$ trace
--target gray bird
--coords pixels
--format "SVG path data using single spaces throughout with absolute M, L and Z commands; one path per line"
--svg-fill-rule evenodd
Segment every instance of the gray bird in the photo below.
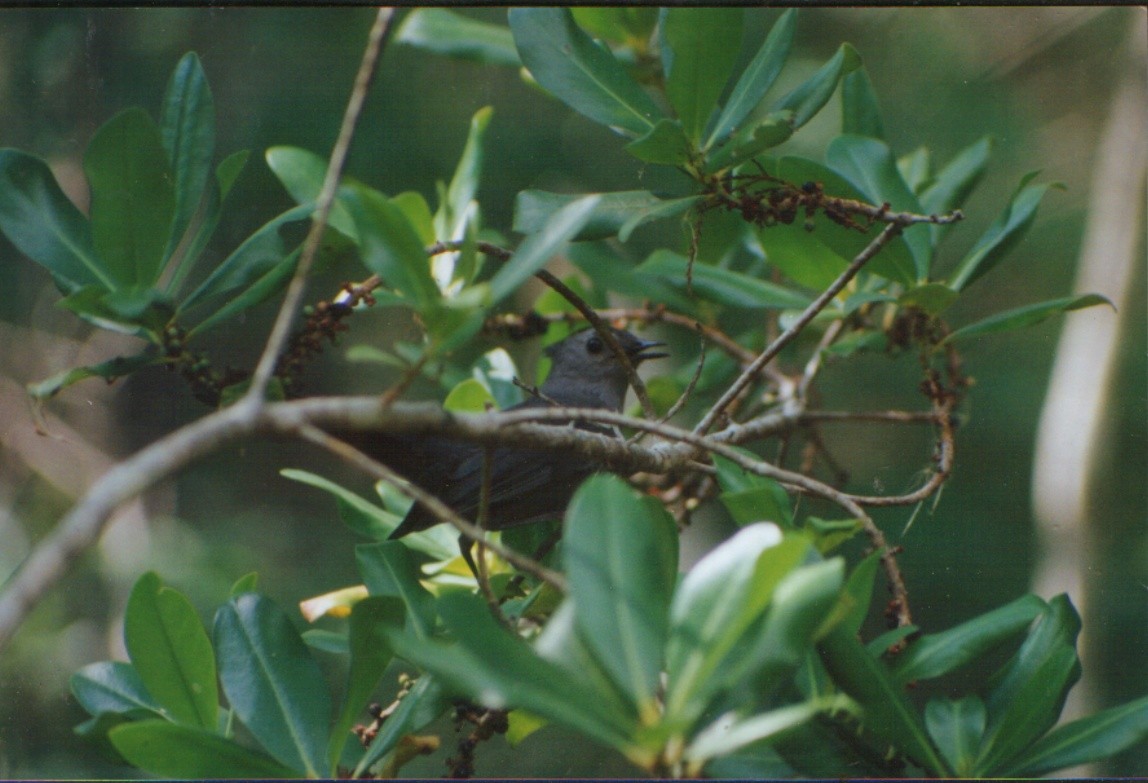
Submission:
M 491 475 L 486 529 L 499 530 L 538 521 L 560 518 L 581 481 L 603 467 L 595 461 L 555 451 L 502 447 L 491 449 Z M 435 437 L 395 436 L 361 433 L 347 438 L 368 455 L 388 465 L 439 498 L 465 518 L 475 522 L 480 500 L 485 448 L 476 444 Z M 537 395 L 507 410 L 557 405 L 621 411 L 628 387 L 628 377 L 619 359 L 596 331 L 586 328 L 545 349 L 553 366 Z M 640 339 L 629 332 L 615 329 L 613 333 L 633 365 L 669 354 L 652 350 L 665 343 Z M 394 539 L 437 525 L 440 520 L 419 504 L 415 504 L 389 538 Z M 605 427 L 582 423 L 581 429 L 609 433 Z

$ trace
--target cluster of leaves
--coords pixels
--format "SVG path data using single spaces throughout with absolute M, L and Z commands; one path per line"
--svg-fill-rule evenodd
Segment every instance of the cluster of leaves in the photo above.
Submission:
M 382 540 L 357 547 L 357 560 L 370 596 L 354 602 L 343 631 L 296 631 L 287 615 L 244 578 L 216 614 L 210 640 L 187 599 L 149 572 L 136 584 L 127 607 L 124 632 L 131 663 L 93 663 L 72 676 L 73 693 L 93 717 L 78 731 L 104 739 L 130 764 L 166 778 L 395 775 L 413 753 L 402 737 L 422 730 L 464 696 L 510 711 L 508 736 L 515 743 L 546 723 L 561 724 L 617 751 L 650 773 L 747 777 L 891 775 L 912 768 L 934 776 L 1032 776 L 1109 755 L 1143 734 L 1148 698 L 1051 730 L 1081 667 L 1074 647 L 1080 620 L 1064 595 L 1046 603 L 1032 595 L 942 633 L 922 635 L 901 656 L 885 657 L 891 634 L 862 645 L 857 636 L 873 592 L 877 558 L 869 557 L 847 574 L 844 560 L 821 553 L 825 539 L 753 521 L 678 578 L 676 525 L 660 504 L 609 475 L 584 483 L 568 510 L 563 558 L 570 594 L 559 604 L 544 585 L 503 606 L 508 620 L 538 629 L 524 638 L 498 624 L 483 601 L 444 572 L 429 580 L 421 567 L 433 560 L 398 542 Z M 1020 647 L 974 694 L 932 698 L 921 711 L 906 694 L 905 685 L 940 677 L 1022 637 Z M 347 741 L 396 655 L 424 671 L 365 747 Z M 310 647 L 351 658 L 340 711 Z M 728 497 L 758 490 L 735 466 L 721 466 Z M 398 519 L 376 508 L 374 521 L 381 540 Z M 236 741 L 239 722 L 259 747 Z M 372 514 L 361 498 L 354 513 Z
M 73 692 L 94 718 L 82 727 L 140 769 L 175 778 L 396 773 L 411 752 L 400 740 L 438 717 L 459 697 L 511 711 L 510 731 L 517 740 L 545 721 L 568 726 L 656 774 L 803 775 L 1032 775 L 1109 755 L 1148 735 L 1146 699 L 1052 730 L 1080 667 L 1074 647 L 1079 622 L 1066 598 L 1026 598 L 937 635 L 903 627 L 864 644 L 857 636 L 874 588 L 878 554 L 849 569 L 833 548 L 859 532 L 857 520 L 796 519 L 783 488 L 715 459 L 723 504 L 742 530 L 678 579 L 676 526 L 663 507 L 612 477 L 594 477 L 574 497 L 556 562 L 567 572 L 567 598 L 530 579 L 501 608 L 519 633 L 500 627 L 460 573 L 452 534 L 434 529 L 387 542 L 405 508 L 386 487 L 381 507 L 315 476 L 291 473 L 336 495 L 343 519 L 373 541 L 356 550 L 366 591 L 347 590 L 329 603 L 350 613 L 346 631 L 297 633 L 286 615 L 245 580 L 217 614 L 210 640 L 187 601 L 150 574 L 135 586 L 124 627 L 131 663 L 98 663 L 76 674 Z M 999 264 L 1031 225 L 1047 187 L 1025 177 L 1001 214 L 944 277 L 933 267 L 947 228 L 922 217 L 960 207 L 987 169 L 990 143 L 980 139 L 937 169 L 924 148 L 898 158 L 884 141 L 880 111 L 857 52 L 847 45 L 789 93 L 769 98 L 794 38 L 795 12 L 784 12 L 745 69 L 735 75 L 743 34 L 740 9 L 514 8 L 507 27 L 479 23 L 438 8 L 410 12 L 395 40 L 441 53 L 523 68 L 537 87 L 625 138 L 625 150 L 647 165 L 671 167 L 684 175 L 681 193 L 519 193 L 513 228 L 527 236 L 507 260 L 481 250 L 500 235 L 482 226 L 476 197 L 491 110 L 477 112 L 455 176 L 440 187 L 435 212 L 420 193 L 385 194 L 363 182 L 344 181 L 330 214 L 327 255 L 352 251 L 375 277 L 374 299 L 416 313 L 427 339 L 380 358 L 416 367 L 433 358 L 454 410 L 514 402 L 505 353 L 488 354 L 473 377 L 467 349 L 490 315 L 565 246 L 580 275 L 570 281 L 592 306 L 606 306 L 609 292 L 655 302 L 731 334 L 750 352 L 762 345 L 761 311 L 779 312 L 781 324 L 807 305 L 868 245 L 872 211 L 916 214 L 810 327 L 848 318 L 855 331 L 832 347 L 839 356 L 887 342 L 881 326 L 911 312 L 936 326 L 918 330 L 927 350 L 1103 301 L 1091 295 L 1035 304 L 950 331 L 940 319 L 953 301 Z M 194 54 L 176 68 L 158 125 L 138 108 L 116 116 L 96 134 L 85 158 L 93 208 L 86 218 L 63 195 L 43 160 L 19 151 L 0 150 L 0 230 L 55 278 L 67 307 L 97 326 L 131 332 L 149 344 L 139 355 L 63 374 L 33 389 L 44 396 L 88 375 L 116 377 L 152 364 L 185 360 L 185 343 L 280 291 L 300 256 L 283 229 L 310 219 L 327 166 L 306 149 L 272 147 L 265 160 L 298 204 L 255 232 L 187 294 L 183 291 L 246 156 L 229 156 L 215 170 L 211 94 Z M 424 672 L 364 750 L 347 743 L 350 729 L 396 655 Z M 1023 636 L 1018 650 L 973 693 L 916 704 L 905 687 L 970 665 Z M 819 112 L 841 88 L 843 126 L 821 162 L 772 152 Z M 624 244 L 640 225 L 674 218 L 689 228 L 689 248 L 660 248 L 641 260 L 628 258 Z M 339 715 L 308 644 L 351 657 Z M 723 356 L 704 366 L 695 397 L 726 387 L 737 365 Z M 688 366 L 654 396 L 667 406 L 689 382 Z M 543 313 L 570 307 L 550 293 L 534 305 Z M 530 534 L 513 531 L 502 540 L 528 552 Z M 510 572 L 494 560 L 493 587 L 506 588 Z M 238 722 L 261 750 L 236 740 Z M 884 651 L 906 641 L 899 657 Z

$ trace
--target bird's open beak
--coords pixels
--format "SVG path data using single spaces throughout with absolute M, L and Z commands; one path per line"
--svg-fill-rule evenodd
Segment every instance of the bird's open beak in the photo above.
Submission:
M 630 355 L 631 360 L 635 365 L 648 360 L 668 357 L 669 353 L 665 351 L 657 351 L 651 350 L 665 345 L 663 341 L 641 340 L 636 348 Z

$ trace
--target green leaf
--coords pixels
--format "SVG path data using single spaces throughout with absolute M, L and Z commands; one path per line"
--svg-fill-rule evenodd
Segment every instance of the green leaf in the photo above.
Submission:
M 675 522 L 655 499 L 639 497 L 620 477 L 605 474 L 591 477 L 576 492 L 567 511 L 562 552 L 578 627 L 617 684 L 627 693 L 641 715 L 657 716 L 655 697 L 669 626 L 669 603 L 677 573 L 677 538 Z
M 99 129 L 86 150 L 83 165 L 91 191 L 90 219 L 92 236 L 96 251 L 118 286 L 152 286 L 159 277 L 175 209 L 175 195 L 172 176 L 159 127 L 143 109 L 133 108 L 116 115 Z
M 804 558 L 809 544 L 798 538 L 784 539 L 776 526 L 764 522 L 745 527 L 698 562 L 683 579 L 674 596 L 671 608 L 672 633 L 667 652 L 668 687 L 666 697 L 666 719 L 689 723 L 703 712 L 711 697 L 730 684 L 723 662 L 738 642 L 762 617 L 777 585 Z
M 568 8 L 530 8 L 516 7 L 509 11 L 509 22 L 520 57 L 536 81 L 566 104 L 590 119 L 635 137 L 645 135 L 664 115 L 651 98 L 629 75 L 608 49 L 595 43 L 577 25 Z
M 617 712 L 584 683 L 566 670 L 539 657 L 526 643 L 497 624 L 482 599 L 468 592 L 450 592 L 439 598 L 435 606 L 457 643 L 449 646 L 428 640 L 419 641 L 396 631 L 387 633 L 393 648 L 406 659 L 413 661 L 459 691 L 491 708 L 520 707 L 552 721 L 567 726 L 609 746 L 625 750 L 636 725 L 635 716 Z
M 1037 741 L 1001 769 L 1000 775 L 1015 778 L 1026 778 L 1043 776 L 1055 771 L 1084 764 L 1102 761 L 1148 740 L 1148 697 L 1143 697 L 1123 705 L 1105 710 L 1058 727 Z
M 851 572 L 846 582 L 842 601 L 844 618 L 841 622 L 842 627 L 854 635 L 858 635 L 868 613 L 873 591 L 873 587 L 880 562 L 881 551 L 874 551 L 864 558 Z
M 818 643 L 820 658 L 836 684 L 863 708 L 862 725 L 881 741 L 897 749 L 930 775 L 946 777 L 952 774 L 951 769 L 932 744 L 919 716 L 899 686 L 892 681 L 881 662 L 867 651 L 848 624 L 842 623 L 835 626 Z
M 752 743 L 773 737 L 808 721 L 832 704 L 832 699 L 819 702 L 810 702 L 780 708 L 739 720 L 731 714 L 722 717 L 701 731 L 686 749 L 685 758 L 696 763 L 732 753 Z
M 933 698 L 926 705 L 925 714 L 926 726 L 931 736 L 958 776 L 969 775 L 985 729 L 986 716 L 984 704 L 978 696 L 971 695 L 955 701 L 947 698 Z
M 42 381 L 27 385 L 27 391 L 33 397 L 39 399 L 50 398 L 63 389 L 79 381 L 93 377 L 103 378 L 109 382 L 147 367 L 157 364 L 161 361 L 152 348 L 150 347 L 143 352 L 134 356 L 124 357 L 117 357 L 95 365 L 71 368 Z
M 587 222 L 573 238 L 576 242 L 620 236 L 625 229 L 633 230 L 638 224 L 650 220 L 675 216 L 684 212 L 697 201 L 697 197 L 663 200 L 646 191 L 629 191 L 600 194 L 561 194 L 535 190 L 525 190 L 518 193 L 515 203 L 514 231 L 526 234 L 536 234 L 560 210 L 580 200 L 593 197 L 599 199 Z
M 986 136 L 958 153 L 937 175 L 932 183 L 920 195 L 921 205 L 927 214 L 940 214 L 962 206 L 984 174 L 991 151 L 992 141 L 990 137 Z M 935 225 L 931 227 L 935 244 L 950 226 Z
M 986 699 L 988 721 L 981 753 L 971 774 L 981 776 L 994 773 L 1028 747 L 1055 724 L 1070 689 L 1080 676 L 1081 668 L 1075 649 L 1075 642 L 1080 630 L 1080 619 L 1068 598 L 1062 594 L 1050 600 L 1033 629 L 1012 659 L 992 677 Z
M 88 664 L 73 674 L 70 679 L 70 688 L 77 701 L 89 714 L 96 716 L 102 713 L 132 713 L 141 711 L 159 716 L 162 709 L 147 690 L 135 668 L 127 663 L 104 661 Z
M 258 572 L 253 572 L 248 573 L 236 580 L 229 591 L 229 597 L 235 597 L 247 592 L 254 592 L 258 584 Z
M 657 8 L 649 6 L 622 5 L 590 7 L 585 6 L 573 7 L 571 11 L 577 23 L 591 35 L 596 38 L 628 46 L 644 46 L 657 23 L 659 14 Z
M 403 737 L 418 731 L 441 715 L 451 704 L 441 683 L 432 675 L 423 675 L 403 698 L 398 707 L 384 723 L 381 729 L 356 767 L 351 777 L 355 779 L 361 778 L 366 770 L 372 767 L 398 744 Z
M 148 720 L 123 724 L 112 729 L 109 733 L 110 741 L 130 764 L 158 777 L 173 779 L 268 779 L 301 777 L 297 771 L 223 737 L 197 729 L 157 720 Z
M 637 273 L 635 266 L 624 259 L 607 243 L 579 243 L 568 248 L 567 255 L 578 268 L 590 278 L 596 290 L 611 291 L 640 300 L 648 299 L 655 302 L 665 303 L 670 309 L 687 314 L 695 314 L 697 310 L 695 301 L 679 292 L 676 288 L 658 278 Z
M 920 195 L 926 187 L 933 184 L 931 164 L 931 154 L 928 148 L 922 146 L 911 152 L 898 157 L 897 162 L 898 169 L 907 185 L 920 199 Z
M 161 138 L 174 180 L 174 207 L 170 230 L 163 256 L 166 260 L 170 257 L 191 225 L 211 178 L 215 141 L 215 114 L 212 93 L 198 57 L 194 52 L 189 52 L 181 58 L 172 75 L 165 94 L 160 117 Z
M 39 158 L 14 149 L 0 149 L 0 229 L 21 252 L 50 272 L 61 291 L 71 293 L 91 285 L 100 285 L 110 290 L 116 286 L 111 272 L 97 255 L 88 220 L 63 193 L 46 163 Z
M 789 9 L 784 12 L 774 24 L 761 48 L 739 78 L 730 95 L 705 145 L 707 149 L 731 134 L 758 105 L 772 86 L 784 65 L 790 50 L 796 24 L 796 9 Z
M 866 70 L 862 66 L 842 78 L 842 133 L 880 139 L 884 139 L 884 130 L 877 98 Z
M 233 598 L 217 611 L 213 635 L 219 659 L 221 680 L 231 708 L 255 738 L 280 762 L 311 777 L 320 777 L 326 769 L 325 756 L 328 723 L 331 711 L 330 697 L 318 665 L 286 614 L 268 599 L 257 594 L 248 593 Z
M 1038 172 L 1033 172 L 1023 178 L 1005 210 L 980 238 L 969 253 L 957 266 L 948 284 L 955 290 L 960 291 L 995 267 L 1020 241 L 1035 219 L 1037 208 L 1051 184 L 1027 185 Z
M 356 718 L 365 711 L 367 703 L 382 677 L 393 656 L 390 646 L 383 631 L 385 627 L 400 628 L 403 622 L 404 604 L 396 598 L 372 596 L 356 603 L 351 613 L 349 637 L 351 658 L 346 695 L 342 709 L 330 735 L 327 755 L 331 777 L 337 777 L 339 760 Z
M 491 408 L 498 408 L 493 397 L 486 387 L 475 378 L 468 378 L 455 386 L 447 396 L 443 403 L 444 410 L 454 412 L 484 413 Z
M 773 283 L 730 270 L 696 262 L 692 270 L 692 286 L 695 293 L 713 302 L 731 307 L 748 308 L 804 308 L 811 300 L 805 295 Z M 663 249 L 656 251 L 634 271 L 640 275 L 652 277 L 670 284 L 681 290 L 687 290 L 686 278 L 688 262 L 684 256 Z
M 707 170 L 718 171 L 738 165 L 787 140 L 793 134 L 793 114 L 789 109 L 769 114 L 756 124 L 749 124 L 707 157 Z
M 188 332 L 189 337 L 211 329 L 260 304 L 275 295 L 286 287 L 294 273 L 301 251 L 297 249 L 287 256 L 281 259 L 278 264 L 270 268 L 260 277 L 252 282 L 251 285 L 221 306 Z M 268 386 L 268 400 L 274 387 Z
M 625 149 L 640 160 L 652 163 L 670 165 L 682 165 L 689 161 L 694 148 L 692 143 L 686 136 L 679 121 L 668 119 L 660 119 L 649 132 L 626 145 Z
M 1083 295 L 1066 297 L 1028 305 L 1002 312 L 956 330 L 948 335 L 941 344 L 983 336 L 989 334 L 1026 328 L 1042 322 L 1053 315 L 1099 305 L 1108 305 L 1114 307 L 1107 298 L 1098 294 L 1085 294 Z
M 852 46 L 846 43 L 842 45 L 833 57 L 805 82 L 789 93 L 773 105 L 771 111 L 789 110 L 794 113 L 793 126 L 795 130 L 803 126 L 825 106 L 843 76 L 862 66 L 860 57 Z
M 886 144 L 878 139 L 852 135 L 842 135 L 830 142 L 826 152 L 827 164 L 857 187 L 875 205 L 889 203 L 894 210 L 921 213 L 921 206 L 902 178 L 894 157 Z M 913 256 L 917 280 L 923 281 L 928 278 L 932 255 L 931 243 L 926 227 L 922 224 L 906 228 L 902 235 Z
M 688 138 L 696 144 L 701 138 L 740 52 L 744 11 L 740 8 L 711 7 L 707 8 L 669 7 L 662 18 L 664 40 L 672 51 L 665 89 L 667 98 L 674 109 Z
M 434 630 L 434 598 L 420 582 L 422 574 L 420 564 L 413 552 L 400 541 L 386 541 L 377 543 L 356 545 L 355 552 L 358 567 L 371 596 L 399 597 L 407 609 L 407 624 L 414 635 L 420 638 L 429 638 Z
M 899 296 L 896 301 L 902 306 L 915 307 L 930 315 L 938 315 L 950 306 L 958 298 L 958 293 L 943 283 L 926 283 L 909 289 Z
M 475 20 L 443 8 L 421 8 L 412 10 L 403 21 L 396 33 L 396 41 L 442 55 L 467 59 L 490 65 L 517 67 L 521 65 L 511 32 L 508 28 Z
M 818 218 L 813 231 L 807 231 L 799 224 L 779 224 L 759 230 L 757 235 L 770 261 L 794 280 L 818 289 L 826 287 L 873 239 L 869 234 L 846 228 L 828 219 Z M 773 174 L 797 187 L 807 182 L 821 183 L 825 193 L 836 197 L 866 201 L 866 197 L 840 175 L 823 165 L 804 158 L 786 156 L 773 163 Z M 864 270 L 910 286 L 917 281 L 913 257 L 903 237 L 897 237 L 866 265 Z
M 902 683 L 939 677 L 976 660 L 990 650 L 1024 630 L 1044 610 L 1045 602 L 1033 595 L 1029 594 L 999 608 L 940 633 L 924 635 L 911 642 L 907 648 L 894 659 L 890 674 L 896 682 Z
M 555 211 L 538 230 L 528 236 L 515 252 L 511 259 L 497 271 L 490 281 L 491 304 L 497 304 L 514 292 L 559 252 L 566 243 L 573 240 L 588 224 L 601 201 L 600 196 L 585 196 Z M 528 9 L 514 9 L 511 13 L 524 11 Z
M 283 469 L 279 473 L 289 479 L 309 485 L 325 491 L 333 495 L 337 504 L 340 518 L 352 531 L 372 539 L 385 540 L 401 522 L 401 516 L 390 512 L 366 500 L 359 495 L 332 481 L 306 471 L 295 469 Z
M 385 284 L 403 295 L 415 309 L 420 310 L 439 301 L 440 291 L 430 272 L 430 264 L 423 244 L 411 223 L 399 207 L 374 190 L 354 185 L 341 188 L 341 197 L 354 221 L 359 238 L 363 260 L 368 269 L 381 277 Z
M 146 572 L 136 583 L 129 598 L 124 619 L 124 640 L 133 665 L 146 689 L 174 721 L 211 731 L 215 730 L 219 703 L 214 652 L 199 617 L 186 597 L 171 588 L 164 587 L 155 572 Z
M 272 146 L 264 154 L 265 162 L 297 204 L 314 206 L 321 192 L 328 166 L 327 160 L 307 150 L 289 146 Z M 332 205 L 328 218 L 328 224 L 353 240 L 358 241 L 359 233 L 345 205 L 337 198 Z
M 713 459 L 718 472 L 718 481 L 723 491 L 719 498 L 738 524 L 743 526 L 760 521 L 771 521 L 784 528 L 791 528 L 793 520 L 791 504 L 787 493 L 779 483 L 769 478 L 750 473 L 731 460 L 715 455 Z
M 472 118 L 466 143 L 447 191 L 447 198 L 443 205 L 443 220 L 436 225 L 439 239 L 461 239 L 471 204 L 476 197 L 483 167 L 485 134 L 493 115 L 493 109 L 489 106 L 479 109 Z
M 215 302 L 239 289 L 247 288 L 277 269 L 281 268 L 289 251 L 280 233 L 284 226 L 309 220 L 314 208 L 314 204 L 304 204 L 293 208 L 277 216 L 254 232 L 213 271 L 204 282 L 181 303 L 181 311 L 186 312 L 195 307 Z
M 827 520 L 814 516 L 809 516 L 805 521 L 802 531 L 811 541 L 821 554 L 827 554 L 845 542 L 850 540 L 863 530 L 862 520 L 854 518 L 848 519 Z

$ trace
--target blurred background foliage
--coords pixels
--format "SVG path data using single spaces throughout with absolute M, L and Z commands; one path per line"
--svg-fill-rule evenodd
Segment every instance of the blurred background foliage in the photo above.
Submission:
M 940 161 L 988 133 L 996 139 L 992 167 L 948 247 L 968 248 L 1028 170 L 1068 187 L 1049 194 L 1027 239 L 978 297 L 960 300 L 951 322 L 1071 292 L 1097 140 L 1126 59 L 1129 31 L 1145 32 L 1142 8 L 1051 8 L 807 9 L 800 14 L 794 54 L 776 89 L 779 95 L 804 78 L 846 40 L 860 51 L 883 109 L 887 139 L 898 154 L 927 143 Z M 185 51 L 198 51 L 216 98 L 219 153 L 253 150 L 207 258 L 217 261 L 244 236 L 293 203 L 261 161 L 267 146 L 296 145 L 326 156 L 333 142 L 373 12 L 367 8 L 0 9 L 0 143 L 48 158 L 66 193 L 85 206 L 80 156 L 98 125 L 123 108 L 140 105 L 154 114 L 172 68 Z M 139 574 L 153 568 L 208 615 L 238 576 L 257 569 L 263 590 L 283 605 L 357 581 L 349 531 L 339 524 L 329 498 L 277 474 L 286 465 L 339 475 L 331 461 L 293 443 L 253 442 L 219 453 L 122 512 L 101 543 L 33 615 L 0 663 L 0 777 L 83 777 L 128 775 L 71 734 L 83 715 L 67 691 L 67 675 L 89 661 L 122 656 L 120 619 L 128 591 Z M 0 237 L 0 575 L 6 576 L 81 491 L 113 461 L 206 412 L 177 377 L 155 369 L 109 387 L 94 379 L 70 388 L 47 405 L 47 438 L 39 434 L 22 386 L 70 366 L 106 359 L 122 345 L 54 306 L 58 296 L 47 274 Z M 385 54 L 347 172 L 389 194 L 414 189 L 433 201 L 436 181 L 449 179 L 476 109 L 493 105 L 481 199 L 485 223 L 509 236 L 514 195 L 527 187 L 576 192 L 660 187 L 607 131 L 525 85 L 515 70 L 441 58 L 393 43 Z M 874 519 L 907 548 L 902 558 L 918 625 L 944 629 L 1011 600 L 1029 588 L 1038 558 L 1030 488 L 1036 428 L 1062 318 L 968 345 L 964 369 L 976 379 L 970 419 L 958 436 L 957 469 L 935 508 L 925 508 L 902 537 L 911 509 L 880 511 Z M 1084 665 L 1097 709 L 1148 691 L 1148 526 L 1144 296 L 1134 296 L 1125 325 L 1092 504 L 1095 539 L 1087 595 L 1073 596 L 1085 621 Z M 827 430 L 828 447 L 850 470 L 852 487 L 899 493 L 912 485 L 932 446 L 928 432 L 849 425 Z M 311 367 L 305 380 L 310 393 L 361 393 L 384 388 L 389 370 L 345 358 L 348 346 L 384 344 L 414 331 L 402 310 L 357 315 L 350 334 Z M 913 407 L 917 370 L 913 362 L 871 355 L 825 370 L 821 387 L 826 408 Z M 551 726 L 514 751 L 499 741 L 482 750 L 479 773 L 531 776 L 565 758 L 564 775 L 633 774 L 623 761 L 583 750 Z M 244 367 L 254 360 L 273 312 L 270 304 L 215 336 L 215 361 Z M 835 102 L 785 149 L 817 159 L 840 126 Z M 682 541 L 699 551 L 728 532 L 720 519 L 701 519 Z M 1139 748 L 1109 762 L 1105 774 L 1134 775 L 1148 771 L 1148 751 Z M 747 14 L 746 36 L 759 41 L 780 11 L 754 9 Z M 635 233 L 636 257 L 667 241 L 665 223 Z M 312 299 L 330 297 L 343 279 L 336 272 L 311 284 Z M 463 10 L 467 16 L 505 24 L 504 9 Z M 536 346 L 512 346 L 528 375 Z M 1108 309 L 1092 309 L 1070 318 L 1113 318 Z M 429 763 L 408 773 L 438 775 L 442 769 Z M 1141 264 L 1134 291 L 1146 285 Z

